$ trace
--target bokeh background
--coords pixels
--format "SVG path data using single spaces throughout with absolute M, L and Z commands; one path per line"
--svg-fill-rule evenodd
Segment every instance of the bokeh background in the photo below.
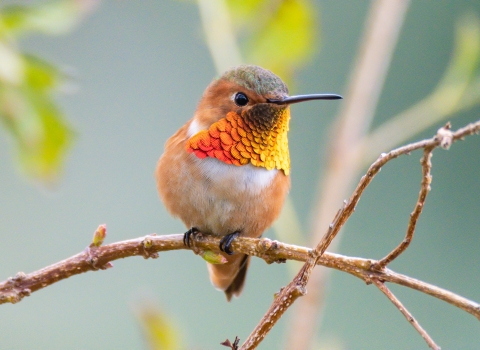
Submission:
M 0 275 L 2 280 L 20 271 L 31 272 L 79 252 L 90 243 L 92 233 L 101 222 L 108 225 L 107 243 L 152 234 L 180 233 L 185 230 L 181 222 L 170 217 L 156 195 L 153 171 L 166 139 L 190 118 L 205 87 L 218 75 L 204 39 L 197 4 L 189 1 L 104 1 L 70 33 L 60 36 L 34 35 L 22 38 L 19 47 L 54 62 L 72 77 L 66 93 L 56 99 L 76 133 L 61 172 L 54 184 L 45 185 L 22 172 L 13 138 L 4 128 L 0 133 Z M 274 294 L 291 279 L 289 264 L 269 265 L 258 259 L 253 259 L 242 297 L 227 303 L 223 295 L 210 285 L 204 261 L 188 251 L 162 253 L 156 261 L 132 258 L 114 262 L 114 269 L 76 276 L 33 294 L 18 304 L 0 306 L 0 348 L 5 349 L 142 349 L 148 346 L 136 309 L 149 299 L 175 327 L 184 349 L 215 349 L 226 338 L 246 338 L 271 303 Z M 480 138 L 473 136 L 447 150 L 434 152 L 432 190 L 410 249 L 390 266 L 396 271 L 436 284 L 473 300 L 480 301 L 479 273 L 480 269 Z M 480 17 L 480 1 L 443 0 L 412 1 L 407 13 L 375 115 L 374 128 L 419 101 L 436 88 L 454 52 L 455 26 L 467 12 Z M 319 315 L 322 322 L 313 349 L 426 349 L 426 344 L 403 317 L 378 290 L 346 274 L 334 270 L 328 282 L 325 306 Z M 338 253 L 379 259 L 402 239 L 418 194 L 421 171 L 418 152 L 387 164 L 366 192 L 342 236 Z M 330 1 L 312 1 L 315 35 L 311 58 L 302 62 L 288 78 L 293 93 L 334 92 L 344 94 L 359 45 L 370 3 L 366 1 Z M 343 102 L 313 102 L 294 106 L 289 136 L 292 164 L 292 188 L 290 196 L 304 231 L 308 233 L 319 178 L 325 163 L 332 123 Z M 477 349 L 480 343 L 480 326 L 474 317 L 443 302 L 399 286 L 391 287 L 438 344 L 447 349 Z M 281 349 L 293 321 L 290 309 L 261 345 L 261 349 Z M 454 129 L 479 119 L 480 108 L 476 105 L 450 116 Z M 408 141 L 431 136 L 446 121 L 442 120 Z M 265 236 L 276 237 L 272 229 Z

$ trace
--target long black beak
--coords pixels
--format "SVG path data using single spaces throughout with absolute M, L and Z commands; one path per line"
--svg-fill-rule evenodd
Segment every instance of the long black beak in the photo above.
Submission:
M 280 105 L 297 103 L 312 100 L 335 100 L 342 99 L 344 98 L 340 95 L 334 94 L 311 94 L 307 95 L 300 95 L 287 97 L 283 99 L 267 99 L 268 102 Z

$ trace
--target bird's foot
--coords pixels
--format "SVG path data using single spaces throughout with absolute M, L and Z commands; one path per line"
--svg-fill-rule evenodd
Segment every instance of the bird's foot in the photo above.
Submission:
M 230 234 L 228 234 L 222 238 L 219 245 L 219 249 L 229 255 L 233 255 L 233 251 L 231 249 L 231 245 L 233 241 L 240 233 L 241 232 L 237 231 Z
M 184 245 L 189 247 L 190 249 L 191 243 L 191 236 L 193 236 L 193 237 L 200 232 L 197 228 L 193 227 L 188 230 L 188 231 L 184 233 L 183 241 Z

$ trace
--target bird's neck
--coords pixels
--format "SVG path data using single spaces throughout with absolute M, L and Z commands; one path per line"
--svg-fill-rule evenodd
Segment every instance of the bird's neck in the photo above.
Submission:
M 184 146 L 187 152 L 195 154 L 199 158 L 215 158 L 225 163 L 239 166 L 250 164 L 270 170 L 276 169 L 281 170 L 287 175 L 289 174 L 290 164 L 287 135 L 290 117 L 289 109 L 285 109 L 275 118 L 274 122 L 266 126 L 257 120 L 246 115 L 240 115 L 234 112 L 229 112 L 225 117 L 210 125 L 209 130 L 194 130 Z M 191 126 L 198 127 L 194 118 Z

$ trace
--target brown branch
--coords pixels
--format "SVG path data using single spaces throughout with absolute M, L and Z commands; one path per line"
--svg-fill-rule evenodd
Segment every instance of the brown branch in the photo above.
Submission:
M 15 276 L 0 283 L 0 303 L 15 303 L 32 293 L 69 277 L 90 271 L 95 271 L 107 266 L 111 261 L 132 256 L 142 256 L 146 258 L 156 258 L 158 252 L 164 252 L 172 250 L 189 249 L 183 245 L 183 234 L 173 234 L 158 236 L 152 235 L 106 245 L 90 251 L 86 250 L 69 258 L 34 272 L 27 274 L 20 272 Z M 445 301 L 471 314 L 480 320 L 480 304 L 474 302 L 438 287 L 395 272 L 387 268 L 379 272 L 371 268 L 376 261 L 326 252 L 318 261 L 319 265 L 345 272 L 364 280 L 367 284 L 371 283 L 372 278 L 405 286 Z M 306 262 L 312 256 L 312 249 L 270 240 L 266 238 L 261 239 L 238 237 L 232 244 L 232 249 L 237 252 L 248 254 L 261 258 L 269 263 L 291 260 Z M 197 235 L 193 249 L 197 254 L 201 254 L 203 250 L 217 250 L 219 242 L 219 238 Z
M 431 160 L 433 148 L 424 148 L 424 155 L 421 160 L 422 170 L 422 176 L 421 187 L 418 199 L 414 209 L 410 216 L 410 220 L 407 229 L 406 235 L 403 241 L 391 252 L 376 264 L 375 268 L 381 269 L 385 267 L 407 249 L 413 237 L 418 219 L 421 214 L 428 194 L 431 189 L 430 185 L 432 180 L 431 171 Z
M 375 176 L 386 163 L 400 156 L 422 148 L 431 152 L 437 147 L 441 147 L 446 148 L 450 147 L 451 143 L 466 136 L 480 131 L 480 120 L 475 123 L 470 124 L 454 133 L 450 132 L 450 123 L 440 129 L 435 137 L 417 142 L 398 148 L 380 156 L 369 168 L 358 184 L 349 200 L 344 205 L 337 214 L 334 220 L 330 225 L 326 233 L 316 247 L 312 252 L 312 258 L 308 259 L 303 267 L 291 282 L 283 289 L 280 292 L 273 302 L 271 306 L 258 325 L 254 329 L 240 349 L 252 349 L 257 347 L 266 334 L 280 318 L 283 314 L 299 296 L 306 294 L 305 288 L 313 269 L 320 258 L 348 219 L 353 213 L 358 202 L 364 191 L 371 182 Z M 305 293 L 299 294 L 297 291 L 301 290 Z M 282 312 L 273 312 L 278 309 Z
M 241 348 L 246 349 L 255 348 L 293 302 L 306 293 L 306 285 L 313 267 L 318 264 L 349 273 L 363 280 L 368 284 L 377 281 L 396 283 L 414 289 L 445 301 L 471 314 L 480 320 L 480 304 L 438 287 L 395 272 L 387 268 L 378 269 L 380 262 L 359 258 L 349 257 L 325 252 L 330 243 L 353 212 L 361 196 L 374 177 L 387 162 L 401 155 L 423 148 L 425 161 L 428 163 L 431 151 L 438 146 L 447 148 L 454 142 L 474 133 L 480 133 L 480 120 L 452 133 L 448 128 L 441 128 L 435 137 L 404 146 L 382 155 L 374 162 L 360 181 L 351 197 L 337 214 L 321 242 L 313 249 L 291 245 L 264 238 L 258 239 L 239 237 L 232 243 L 232 249 L 237 252 L 260 257 L 268 263 L 296 260 L 306 262 L 292 282 L 279 292 L 269 310 Z M 102 224 L 95 233 L 93 241 L 84 251 L 64 260 L 42 269 L 28 274 L 20 272 L 14 277 L 0 283 L 0 303 L 15 303 L 34 292 L 69 277 L 86 272 L 112 267 L 111 261 L 132 256 L 142 256 L 146 258 L 156 258 L 161 251 L 188 249 L 183 243 L 183 235 L 179 234 L 159 236 L 151 235 L 101 246 L 105 235 L 105 228 Z M 197 254 L 203 255 L 207 250 L 218 251 L 219 238 L 198 234 L 195 238 L 192 250 Z M 424 180 L 421 186 L 427 186 L 431 166 L 424 163 Z
M 436 350 L 440 350 L 440 348 L 433 340 L 428 334 L 421 326 L 413 316 L 395 296 L 385 285 L 384 283 L 376 279 L 372 279 L 372 282 L 376 285 L 378 289 L 384 293 L 387 297 L 397 308 L 405 317 L 408 321 L 417 331 L 425 340 L 430 348 Z

